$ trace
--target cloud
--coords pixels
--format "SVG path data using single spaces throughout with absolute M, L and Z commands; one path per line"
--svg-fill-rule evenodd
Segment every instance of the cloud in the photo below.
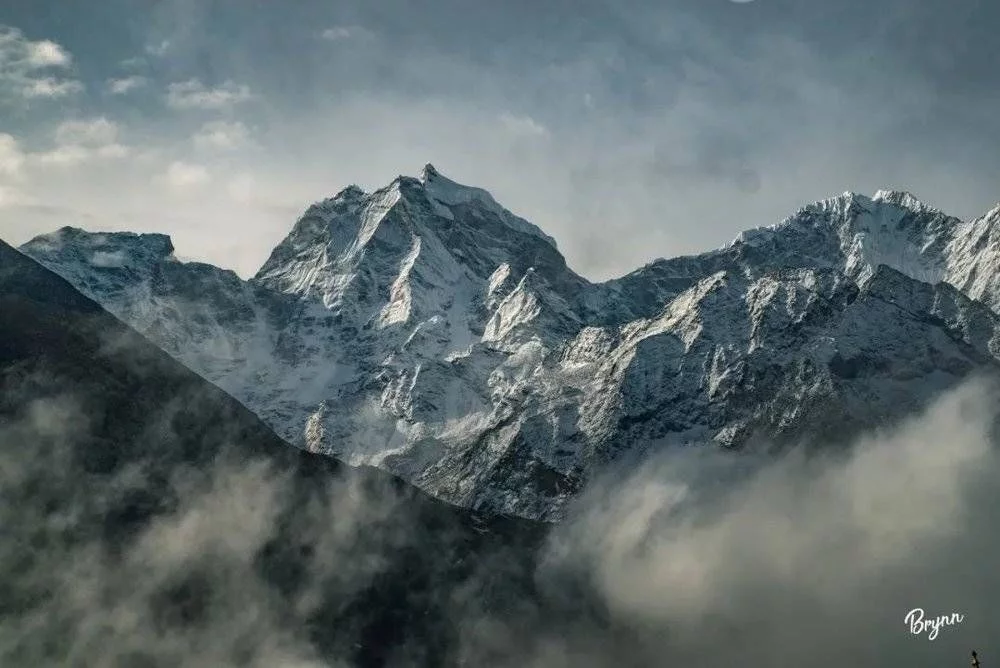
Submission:
M 70 54 L 62 47 L 58 44 L 49 40 L 42 40 L 40 41 L 27 43 L 27 60 L 30 65 L 36 68 L 53 67 L 65 67 L 70 65 L 72 61 Z
M 9 185 L 0 184 L 0 208 L 14 208 L 27 207 L 35 204 L 35 200 L 30 197 L 19 189 Z
M 227 79 L 246 85 L 256 101 L 243 120 L 264 125 L 262 116 L 280 120 L 255 138 L 268 152 L 268 160 L 249 165 L 262 185 L 281 182 L 281 205 L 297 210 L 353 181 L 374 189 L 431 161 L 457 180 L 490 189 L 505 206 L 536 223 L 557 239 L 570 267 L 594 281 L 621 275 L 657 257 L 701 252 L 725 243 L 745 228 L 774 223 L 809 202 L 849 190 L 870 193 L 888 184 L 920 192 L 948 214 L 978 216 L 997 199 L 996 184 L 984 175 L 996 173 L 999 122 L 988 111 L 996 107 L 996 41 L 987 34 L 998 6 L 977 2 L 956 13 L 942 0 L 916 4 L 892 0 L 873 18 L 858 0 L 830 3 L 760 2 L 738 8 L 727 2 L 640 2 L 628 12 L 607 3 L 585 3 L 578 21 L 565 21 L 554 5 L 537 10 L 527 22 L 521 9 L 497 3 L 478 12 L 447 12 L 443 5 L 425 10 L 394 0 L 390 12 L 282 9 L 270 2 L 241 9 L 228 5 L 209 10 L 187 0 L 159 3 L 145 24 L 151 45 L 173 40 L 166 61 L 141 53 L 171 82 L 196 77 L 206 91 Z M 204 244 L 204 259 L 252 273 L 293 221 L 241 211 L 240 254 L 229 241 Z M 142 120 L 142 135 L 178 145 L 189 143 L 191 132 L 149 110 Z M 504 110 L 529 117 L 550 132 L 543 142 L 527 123 L 519 135 L 496 118 Z M 50 221 L 25 215 L 10 225 L 21 240 L 42 232 Z M 97 178 L 66 185 L 82 199 L 107 190 L 107 183 Z M 866 47 L 845 50 L 827 26 L 842 25 Z M 186 227 L 165 214 L 157 219 L 164 232 L 187 234 Z M 378 48 L 358 48 L 359 26 L 379 37 Z M 103 19 L 77 8 L 79 25 L 98 26 Z M 93 209 L 114 217 L 114 203 L 94 198 Z M 105 19 L 126 27 L 127 13 Z M 279 42 L 268 26 L 283 25 Z M 81 50 L 73 59 L 81 63 L 90 56 Z M 135 224 L 154 224 L 136 213 Z M 132 44 L 113 47 L 131 55 Z M 42 26 L 37 37 L 55 37 Z M 46 76 L 70 72 L 48 68 Z
M 126 77 L 109 79 L 106 84 L 109 93 L 116 95 L 123 95 L 143 86 L 147 85 L 148 81 L 145 77 L 138 75 L 131 75 Z
M 117 139 L 119 130 L 118 125 L 102 116 L 88 120 L 71 120 L 62 122 L 55 131 L 55 138 L 58 144 L 76 144 L 88 146 L 100 146 L 114 143 Z
M 668 451 L 628 474 L 616 470 L 593 482 L 563 525 L 555 528 L 538 571 L 519 589 L 516 552 L 501 544 L 480 551 L 467 563 L 446 536 L 420 520 L 426 507 L 364 482 L 364 475 L 290 477 L 237 447 L 209 460 L 166 466 L 178 452 L 116 444 L 137 458 L 110 475 L 79 472 L 79 453 L 102 446 L 89 440 L 97 393 L 43 398 L 0 426 L 0 521 L 9 540 L 0 542 L 0 586 L 14 610 L 0 617 L 0 660 L 6 665 L 35 665 L 336 666 L 364 644 L 383 645 L 363 624 L 375 617 L 404 647 L 382 666 L 459 665 L 538 668 L 672 666 L 724 667 L 946 665 L 967 657 L 973 647 L 984 657 L 997 655 L 994 609 L 1000 582 L 995 566 L 1000 509 L 997 386 L 975 380 L 943 396 L 924 412 L 896 426 L 868 434 L 846 450 L 765 456 L 690 449 Z M 196 395 L 161 404 L 130 431 L 143 446 L 175 429 L 199 429 L 196 407 L 208 402 Z M 960 612 L 963 623 L 941 629 L 934 642 L 911 634 L 903 618 L 917 606 L 932 615 Z M 132 529 L 112 550 L 101 540 L 117 522 Z M 431 628 L 419 624 L 443 605 L 446 614 Z M 459 562 L 461 578 L 432 569 Z M 14 406 L 24 406 L 9 384 L 3 396 Z M 178 449 L 200 442 L 169 440 Z
M 508 113 L 504 113 L 499 116 L 500 124 L 510 133 L 518 136 L 541 137 L 547 136 L 549 132 L 547 128 L 529 116 L 515 115 Z
M 0 618 L 0 659 L 7 665 L 39 665 L 64 662 L 91 665 L 165 665 L 324 668 L 341 664 L 320 660 L 297 626 L 302 616 L 282 602 L 258 568 L 258 557 L 274 532 L 285 494 L 291 494 L 285 479 L 260 460 L 211 462 L 205 474 L 179 467 L 169 471 L 168 491 L 159 499 L 170 507 L 170 497 L 179 499 L 173 510 L 162 513 L 114 554 L 93 529 L 95 517 L 116 521 L 108 509 L 134 496 L 157 494 L 155 484 L 145 477 L 149 462 L 138 462 L 98 481 L 76 469 L 73 454 L 91 425 L 83 404 L 69 394 L 34 400 L 20 421 L 5 421 L 0 430 L 2 449 L 0 478 L 5 504 L 0 513 L 5 531 L 21 539 L 0 545 L 0 582 L 8 602 L 17 602 L 16 614 L 10 606 Z M 23 502 L 33 487 L 56 502 L 48 508 Z M 23 547 L 32 536 L 47 546 L 26 552 Z M 33 446 L 18 454 L 12 446 L 21 437 Z M 7 502 L 21 500 L 17 512 Z M 150 416 L 151 427 L 162 416 Z
M 158 57 L 166 55 L 173 45 L 171 40 L 165 39 L 153 44 L 146 45 L 145 51 L 149 54 Z
M 53 69 L 68 69 L 72 64 L 72 57 L 62 46 L 50 40 L 31 41 L 19 29 L 0 25 L 0 93 L 5 92 L 12 97 L 29 99 L 42 98 L 59 98 L 81 92 L 84 87 L 82 83 L 74 79 L 62 78 L 46 73 Z
M 27 70 L 34 70 L 52 67 L 68 67 L 72 62 L 71 56 L 65 49 L 55 42 L 48 40 L 31 41 L 19 29 L 9 26 L 0 25 L 0 62 L 5 68 L 17 65 Z
M 140 56 L 134 56 L 120 61 L 119 65 L 122 69 L 129 70 L 134 70 L 144 68 L 147 64 L 146 59 Z
M 96 159 L 119 159 L 127 156 L 130 152 L 128 147 L 118 142 L 119 128 L 117 124 L 102 116 L 86 120 L 77 119 L 64 121 L 58 125 L 54 132 L 55 147 L 48 151 L 31 154 L 30 158 L 40 164 L 44 165 L 65 167 L 78 165 Z
M 60 80 L 50 77 L 39 79 L 28 82 L 22 90 L 22 94 L 27 98 L 43 98 L 56 99 L 65 97 L 79 93 L 84 90 L 84 86 L 81 82 L 73 80 Z
M 215 110 L 228 108 L 250 99 L 251 95 L 249 87 L 245 85 L 238 85 L 231 81 L 227 81 L 214 88 L 208 87 L 198 79 L 191 79 L 186 81 L 173 83 L 168 86 L 167 102 L 170 107 L 177 109 L 198 109 Z
M 211 176 L 207 168 L 203 165 L 181 161 L 175 161 L 169 165 L 163 177 L 166 183 L 173 188 L 182 189 L 186 189 L 205 185 L 211 181 Z
M 354 31 L 350 28 L 345 26 L 336 26 L 338 27 L 329 28 L 323 31 L 321 35 L 323 39 L 334 41 L 350 38 Z
M 85 162 L 92 156 L 92 152 L 86 147 L 75 145 L 68 145 L 57 147 L 48 151 L 38 153 L 31 156 L 42 165 L 61 166 L 65 167 L 78 165 Z
M 249 130 L 245 124 L 239 121 L 214 121 L 204 124 L 192 139 L 196 147 L 203 149 L 233 150 L 244 146 L 249 140 Z
M 338 26 L 333 26 L 322 31 L 320 35 L 322 39 L 332 42 L 338 42 L 372 37 L 373 33 L 369 30 L 363 27 L 355 25 L 342 25 Z
M 95 251 L 90 258 L 90 263 L 95 266 L 104 267 L 123 267 L 127 265 L 127 257 L 123 251 L 115 251 L 111 252 L 103 251 Z
M 235 176 L 230 179 L 227 184 L 227 191 L 229 195 L 234 201 L 242 203 L 248 203 L 252 201 L 255 193 L 256 185 L 256 181 L 251 173 L 243 173 Z
M 0 175 L 15 176 L 20 174 L 25 161 L 25 156 L 19 145 L 17 139 L 12 135 L 5 133 L 0 133 Z
M 639 645 L 675 665 L 730 666 L 812 665 L 819 667 L 929 664 L 958 660 L 974 646 L 983 651 L 992 640 L 992 612 L 1000 584 L 990 560 L 998 544 L 996 525 L 1000 492 L 994 483 L 1000 469 L 995 440 L 998 418 L 996 384 L 976 379 L 946 394 L 921 414 L 893 428 L 866 435 L 847 451 L 794 452 L 780 458 L 724 455 L 702 450 L 676 451 L 646 463 L 637 473 L 595 483 L 578 505 L 578 511 L 553 542 L 553 560 L 583 567 L 597 585 L 612 617 L 652 631 Z M 914 607 L 925 607 L 929 615 L 963 613 L 963 625 L 944 629 L 933 643 L 910 635 L 903 618 Z
M 117 143 L 112 143 L 96 148 L 96 155 L 101 158 L 117 159 L 127 157 L 131 152 L 128 146 Z
M 94 148 L 71 144 L 63 146 L 59 146 L 51 150 L 32 154 L 32 158 L 42 165 L 62 167 L 68 167 L 75 166 L 89 162 L 95 159 L 105 159 L 112 160 L 124 158 L 129 155 L 129 148 L 120 144 L 111 144 Z
M 420 515 L 398 499 L 390 480 L 356 472 L 323 470 L 292 478 L 287 467 L 252 455 L 254 431 L 223 423 L 214 434 L 191 433 L 191 421 L 212 419 L 217 394 L 193 391 L 159 404 L 137 424 L 119 414 L 115 429 L 124 458 L 110 471 L 95 473 L 85 464 L 85 453 L 99 452 L 102 444 L 93 442 L 91 411 L 105 400 L 97 387 L 85 388 L 40 374 L 21 383 L 5 382 L 4 396 L 18 413 L 0 425 L 0 521 L 8 539 L 0 543 L 0 586 L 7 604 L 0 618 L 0 661 L 5 665 L 155 665 L 331 668 L 348 665 L 438 665 L 419 656 L 435 656 L 431 645 L 451 635 L 429 624 L 453 594 L 476 597 L 475 581 L 460 589 L 454 580 L 435 580 L 451 569 L 455 545 L 446 532 L 428 532 Z M 370 656 L 388 656 L 395 649 L 395 661 L 347 661 L 361 650 Z M 394 637 L 399 622 L 414 640 Z M 412 581 L 413 569 L 431 582 Z M 273 461 L 295 462 L 276 451 Z M 395 603 L 400 604 L 409 619 L 399 618 Z M 417 590 L 398 592 L 392 582 Z M 382 639 L 387 622 L 395 632 Z M 150 440 L 165 447 L 147 450 Z

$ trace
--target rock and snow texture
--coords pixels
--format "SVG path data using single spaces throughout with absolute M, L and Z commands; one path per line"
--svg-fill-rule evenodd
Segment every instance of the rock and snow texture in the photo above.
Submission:
M 171 241 L 162 235 L 96 234 L 65 228 L 21 247 L 196 371 L 242 401 L 291 443 L 389 469 L 441 498 L 478 509 L 555 519 L 579 486 L 604 464 L 651 448 L 712 443 L 734 448 L 756 443 L 839 440 L 860 429 L 902 416 L 972 372 L 997 369 L 1000 356 L 1000 207 L 972 222 L 962 222 L 921 203 L 908 193 L 881 191 L 871 198 L 850 193 L 810 205 L 773 227 L 750 230 L 725 247 L 702 255 L 656 261 L 621 278 L 594 285 L 570 271 L 550 236 L 500 206 L 485 190 L 456 184 L 428 165 L 420 178 L 401 177 L 372 194 L 353 186 L 308 208 L 253 279 L 244 282 L 229 270 L 173 259 Z

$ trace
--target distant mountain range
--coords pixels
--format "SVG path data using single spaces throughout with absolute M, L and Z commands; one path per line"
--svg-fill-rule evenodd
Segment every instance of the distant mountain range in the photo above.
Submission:
M 283 439 L 303 449 L 385 469 L 441 499 L 484 512 L 555 521 L 584 484 L 606 465 L 661 448 L 690 445 L 732 449 L 844 442 L 862 430 L 902 418 L 976 371 L 1000 369 L 1000 206 L 970 223 L 949 216 L 900 191 L 880 191 L 872 197 L 849 193 L 806 206 L 773 227 L 752 229 L 717 251 L 653 262 L 621 278 L 594 284 L 569 269 L 551 236 L 504 208 L 484 190 L 454 183 L 428 164 L 419 178 L 401 177 L 371 194 L 353 186 L 309 207 L 251 280 L 208 264 L 177 261 L 169 238 L 160 234 L 94 233 L 68 227 L 33 239 L 20 249 L 200 375 L 240 401 Z

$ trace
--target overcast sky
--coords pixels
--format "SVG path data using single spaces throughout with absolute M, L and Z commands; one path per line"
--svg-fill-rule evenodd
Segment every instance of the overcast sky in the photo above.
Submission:
M 307 205 L 353 183 L 373 190 L 400 174 L 416 175 L 427 161 L 456 181 L 485 187 L 508 208 L 540 225 L 555 238 L 573 269 L 592 279 L 612 278 L 658 257 L 708 250 L 726 243 L 742 229 L 776 222 L 805 203 L 851 190 L 869 194 L 882 187 L 910 190 L 924 201 L 961 217 L 975 217 L 1000 200 L 1000 45 L 995 37 L 1000 7 L 994 0 L 663 0 L 630 2 L 603 0 L 445 0 L 271 1 L 259 0 L 104 0 L 85 3 L 56 0 L 4 0 L 0 10 L 0 237 L 15 244 L 67 224 L 94 230 L 160 231 L 172 235 L 179 255 L 253 273 Z

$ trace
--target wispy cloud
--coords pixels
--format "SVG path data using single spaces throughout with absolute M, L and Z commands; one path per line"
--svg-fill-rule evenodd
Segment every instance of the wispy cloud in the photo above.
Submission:
M 203 149 L 232 150 L 245 145 L 249 141 L 250 131 L 242 121 L 212 121 L 202 126 L 192 139 L 196 147 Z
M 111 144 L 95 148 L 90 148 L 78 145 L 59 146 L 51 150 L 39 153 L 33 156 L 40 164 L 56 166 L 75 166 L 96 159 L 120 159 L 129 155 L 128 148 L 120 144 Z
M 41 152 L 33 156 L 40 164 L 54 166 L 71 166 L 78 165 L 86 161 L 91 156 L 91 152 L 83 147 L 75 145 L 69 145 L 65 146 L 59 146 L 48 151 Z
M 150 44 L 146 46 L 145 50 L 148 54 L 159 57 L 163 56 L 172 48 L 172 41 L 165 39 L 153 44 Z
M 126 77 L 109 79 L 106 84 L 108 92 L 114 95 L 123 95 L 146 85 L 148 81 L 145 77 L 138 75 L 131 75 Z
M 92 146 L 106 145 L 116 141 L 119 130 L 117 124 L 103 116 L 87 120 L 70 120 L 62 122 L 55 130 L 55 139 L 60 144 L 78 144 Z
M 345 25 L 341 26 L 333 26 L 322 31 L 320 35 L 323 39 L 330 41 L 339 41 L 364 36 L 370 34 L 367 30 L 359 26 L 352 26 Z
M 228 182 L 226 187 L 228 195 L 235 201 L 241 203 L 247 203 L 252 202 L 256 183 L 252 174 L 246 173 L 241 173 L 231 178 Z
M 990 640 L 987 631 L 997 583 L 985 555 L 993 553 L 995 519 L 997 456 L 991 441 L 996 418 L 996 384 L 974 380 L 945 394 L 920 414 L 896 426 L 865 435 L 848 450 L 794 452 L 782 457 L 743 455 L 737 458 L 699 449 L 665 453 L 632 476 L 606 476 L 607 487 L 596 483 L 580 501 L 581 513 L 562 527 L 553 552 L 570 561 L 587 562 L 614 619 L 636 620 L 649 629 L 670 630 L 649 638 L 652 650 L 671 661 L 641 661 L 635 665 L 761 666 L 806 664 L 824 666 L 934 663 Z M 920 604 L 936 612 L 958 610 L 969 614 L 965 624 L 929 643 L 912 638 L 903 627 L 904 614 Z
M 81 92 L 84 88 L 81 82 L 71 78 L 62 78 L 48 73 L 54 69 L 68 69 L 72 64 L 72 57 L 64 47 L 50 40 L 40 40 L 34 41 L 28 38 L 18 29 L 7 26 L 0 26 L 0 98 L 9 96 L 16 98 L 59 98 Z
M 14 539 L 0 542 L 0 577 L 23 607 L 0 619 L 0 656 L 7 665 L 118 664 L 127 657 L 148 665 L 156 656 L 193 666 L 241 665 L 336 666 L 371 635 L 358 633 L 372 619 L 399 619 L 414 601 L 437 622 L 419 626 L 396 666 L 422 665 L 422 645 L 440 639 L 456 665 L 542 668 L 630 666 L 817 666 L 949 665 L 974 647 L 986 654 L 995 635 L 997 476 L 995 387 L 974 382 L 949 393 L 914 419 L 862 439 L 851 448 L 810 458 L 792 455 L 751 460 L 698 449 L 672 452 L 631 476 L 606 476 L 583 495 L 575 513 L 554 530 L 527 593 L 518 587 L 518 554 L 498 546 L 474 554 L 458 579 L 437 567 L 468 557 L 445 532 L 428 533 L 423 505 L 350 474 L 341 479 L 316 474 L 304 482 L 238 448 L 193 466 L 168 449 L 149 453 L 125 437 L 123 450 L 135 457 L 109 474 L 80 473 L 79 455 L 90 443 L 90 415 L 101 394 L 60 383 L 60 390 L 80 395 L 36 399 L 0 431 L 0 483 L 11 503 L 0 504 L 0 522 Z M 146 423 L 124 428 L 139 437 L 176 430 L 169 442 L 189 443 L 175 415 L 202 421 L 197 408 L 208 399 L 195 392 L 157 407 Z M 910 636 L 902 618 L 917 605 L 931 613 L 961 611 L 966 621 L 943 630 L 934 642 Z M 401 573 L 409 596 L 369 598 L 379 579 L 395 583 Z M 111 514 L 110 509 L 135 508 L 133 498 L 156 501 L 151 517 Z M 99 528 L 129 528 L 110 554 Z M 422 586 L 412 575 L 427 573 L 433 596 L 416 595 Z M 121 263 L 122 256 L 96 252 L 93 260 L 103 265 Z M 598 624 L 588 622 L 588 610 L 598 609 Z M 16 400 L 21 389 L 13 383 L 7 394 Z
M 73 166 L 95 159 L 115 159 L 127 156 L 130 150 L 118 141 L 119 129 L 117 124 L 102 116 L 93 119 L 81 120 L 77 119 L 64 121 L 58 125 L 54 132 L 54 146 L 51 150 L 33 154 L 32 158 L 42 165 L 61 166 Z
M 526 136 L 543 137 L 548 135 L 549 131 L 545 126 L 529 116 L 520 115 L 516 115 L 509 113 L 504 113 L 499 116 L 499 120 L 504 129 L 513 135 Z
M 16 138 L 10 134 L 4 133 L 0 133 L 0 174 L 11 176 L 19 175 L 24 163 L 25 157 Z
M 142 68 L 146 66 L 146 59 L 140 56 L 135 56 L 122 60 L 119 64 L 122 69 L 127 70 L 134 70 Z
M 14 207 L 24 207 L 33 205 L 35 201 L 24 193 L 19 189 L 9 185 L 0 184 L 0 209 Z
M 211 176 L 208 170 L 204 165 L 182 161 L 174 161 L 167 168 L 161 178 L 169 187 L 177 189 L 188 189 L 205 185 L 211 181 Z
M 22 179 L 24 165 L 26 161 L 26 156 L 15 137 L 6 133 L 0 133 L 0 208 L 29 204 L 31 200 L 22 190 L 19 183 Z
M 83 92 L 84 86 L 81 82 L 74 80 L 61 80 L 51 77 L 33 80 L 21 90 L 25 98 L 60 98 Z
M 249 87 L 245 85 L 239 85 L 231 81 L 227 81 L 215 87 L 209 87 L 197 79 L 191 79 L 186 81 L 173 83 L 168 86 L 167 102 L 170 107 L 177 109 L 198 109 L 215 110 L 228 108 L 250 99 L 251 95 Z
M 912 4 L 896 0 L 868 20 L 861 0 L 802 4 L 793 11 L 777 12 L 775 2 L 638 3 L 627 11 L 599 2 L 580 9 L 580 21 L 560 21 L 555 4 L 526 10 L 495 3 L 471 13 L 399 2 L 385 15 L 320 6 L 255 3 L 253 8 L 172 0 L 143 15 L 108 14 L 108 38 L 126 35 L 137 20 L 148 32 L 143 43 L 61 42 L 58 24 L 100 25 L 80 2 L 58 15 L 31 10 L 31 49 L 17 47 L 16 68 L 40 83 L 11 78 L 11 30 L 3 31 L 0 99 L 43 107 L 74 99 L 73 63 L 98 70 L 100 53 L 139 56 L 85 81 L 110 106 L 149 92 L 162 100 L 162 109 L 145 110 L 142 133 L 152 143 L 175 146 L 139 177 L 143 187 L 173 159 L 184 159 L 198 127 L 158 117 L 161 113 L 220 114 L 234 107 L 246 124 L 268 126 L 253 138 L 268 150 L 268 160 L 239 166 L 276 191 L 292 212 L 352 181 L 374 188 L 431 160 L 460 181 L 489 188 L 505 206 L 537 223 L 558 240 L 570 266 L 595 281 L 620 275 L 660 255 L 700 252 L 724 243 L 745 227 L 774 223 L 803 204 L 847 189 L 870 193 L 888 184 L 914 190 L 952 215 L 977 216 L 996 201 L 996 152 L 987 150 L 1000 131 L 995 115 L 997 43 L 985 33 L 1000 4 L 971 2 L 968 11 L 951 11 L 944 0 Z M 250 212 L 242 212 L 240 244 L 247 245 L 244 272 L 269 253 L 290 221 L 274 216 L 260 219 L 253 235 L 246 234 Z M 115 177 L 81 174 L 57 196 L 88 198 L 110 218 L 117 202 L 95 199 Z M 10 225 L 19 241 L 44 230 L 51 221 L 28 212 Z M 176 234 L 186 231 L 167 214 L 131 219 Z M 842 25 L 866 47 L 844 51 L 830 25 Z M 107 81 L 146 76 L 147 86 L 118 94 Z M 0 109 L 0 128 L 16 135 L 21 132 Z M 214 262 L 231 263 L 234 256 L 228 243 Z M 963 49 L 928 49 L 926 44 L 964 44 Z M 24 126 L 50 121 L 22 115 Z M 199 247 L 205 236 L 226 232 L 200 230 Z M 271 125 L 257 112 L 283 121 Z M 267 27 L 281 22 L 280 37 Z M 48 39 L 66 48 L 40 46 Z

